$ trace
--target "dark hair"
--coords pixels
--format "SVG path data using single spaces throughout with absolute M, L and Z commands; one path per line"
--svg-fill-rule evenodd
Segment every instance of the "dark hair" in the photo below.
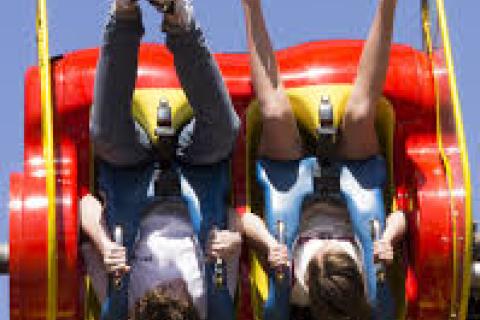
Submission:
M 341 320 L 345 319 L 354 320 L 367 320 L 371 319 L 371 309 L 367 301 L 364 287 L 363 278 L 355 261 L 346 253 L 325 253 L 322 260 L 321 265 L 319 265 L 318 259 L 312 259 L 308 266 L 310 308 L 313 319 L 332 320 Z
M 166 288 L 162 286 L 158 286 L 158 287 L 148 292 L 136 303 L 134 312 L 136 320 L 201 320 L 195 309 L 192 299 L 189 295 L 187 300 L 180 299 L 171 297 L 168 293 Z

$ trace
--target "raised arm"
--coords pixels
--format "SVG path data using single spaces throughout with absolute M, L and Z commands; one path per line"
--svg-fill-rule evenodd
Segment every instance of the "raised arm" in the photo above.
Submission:
M 94 99 L 90 122 L 91 139 L 97 156 L 114 165 L 129 166 L 145 160 L 149 157 L 149 146 L 148 139 L 145 134 L 133 120 L 131 109 L 132 97 L 137 74 L 139 45 L 144 31 L 141 19 L 140 9 L 135 3 L 123 5 L 121 0 L 114 0 L 112 10 L 104 34 L 104 38 L 100 53 L 95 80 Z
M 346 158 L 353 158 L 358 159 L 365 158 L 379 152 L 378 143 L 375 128 L 376 105 L 382 93 L 386 77 L 389 60 L 395 11 L 397 0 L 378 0 L 378 7 L 367 39 L 361 56 L 356 77 L 351 96 L 346 108 L 343 124 L 343 136 L 341 148 L 341 154 Z
M 264 19 L 260 0 L 243 0 L 248 48 L 249 48 L 252 80 L 254 89 L 260 104 L 260 109 L 263 121 L 262 134 L 259 149 L 260 155 L 271 159 L 280 160 L 288 160 L 301 158 L 302 150 L 301 142 L 295 118 L 288 98 L 282 83 L 279 70 L 272 46 L 266 27 Z

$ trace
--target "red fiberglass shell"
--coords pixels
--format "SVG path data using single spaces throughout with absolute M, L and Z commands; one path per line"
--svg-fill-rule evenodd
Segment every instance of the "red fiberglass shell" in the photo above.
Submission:
M 452 260 L 450 206 L 445 176 L 436 141 L 435 102 L 431 63 L 425 54 L 407 46 L 393 45 L 384 95 L 394 105 L 396 119 L 395 128 L 394 159 L 395 197 L 399 207 L 407 213 L 409 218 L 408 258 L 406 262 L 406 291 L 407 311 L 410 319 L 446 319 L 450 312 L 452 277 Z M 55 113 L 55 140 L 59 149 L 64 151 L 75 165 L 75 178 L 64 196 L 68 195 L 73 203 L 89 189 L 91 161 L 89 142 L 88 121 L 89 109 L 92 103 L 95 69 L 98 57 L 98 48 L 70 53 L 53 60 L 53 86 Z M 353 83 L 364 41 L 346 41 L 313 42 L 282 50 L 277 53 L 281 73 L 286 87 L 291 88 L 309 85 Z M 44 237 L 32 238 L 29 244 L 19 234 L 26 219 L 33 219 L 34 215 L 28 215 L 25 206 L 25 197 L 38 191 L 41 196 L 45 196 L 40 184 L 31 182 L 31 169 L 28 165 L 40 147 L 40 97 L 38 69 L 34 67 L 27 71 L 25 86 L 25 173 L 12 175 L 11 196 L 22 204 L 12 209 L 12 215 L 23 216 L 23 220 L 14 219 L 11 223 L 12 249 L 24 253 L 31 250 L 38 250 L 27 262 L 45 267 L 46 259 Z M 143 44 L 140 53 L 137 88 L 180 88 L 173 66 L 172 55 L 161 45 Z M 250 80 L 248 56 L 244 54 L 227 54 L 215 55 L 238 113 L 245 124 L 245 110 L 254 97 Z M 240 212 L 245 205 L 245 127 L 243 127 L 233 159 L 234 204 Z M 12 286 L 11 297 L 12 319 L 24 319 L 15 315 L 22 308 L 25 299 L 37 299 L 19 286 Z M 60 274 L 64 263 L 77 263 L 76 244 L 69 246 L 59 245 L 59 257 L 72 257 L 72 261 L 60 260 Z M 81 311 L 80 293 L 70 292 L 77 301 L 76 307 L 69 303 L 59 303 L 59 312 L 66 314 L 73 310 Z M 69 221 L 77 221 L 75 205 L 59 211 L 59 222 L 68 217 Z M 243 290 L 241 319 L 251 319 L 251 314 L 248 310 L 248 289 Z M 22 276 L 27 269 L 23 261 L 14 254 L 12 258 L 13 270 Z M 39 278 L 37 283 L 22 280 L 21 286 L 43 286 L 46 293 L 46 282 Z M 65 223 L 59 223 L 58 233 L 60 238 L 71 231 Z M 31 309 L 36 312 L 42 313 L 43 296 L 37 307 Z M 248 286 L 247 274 L 242 270 L 243 285 Z M 64 319 L 81 319 L 78 313 Z M 45 218 L 40 218 L 39 225 L 45 226 Z M 80 281 L 72 290 L 81 286 Z M 20 281 L 19 276 L 11 281 Z M 59 153 L 59 159 L 64 155 Z

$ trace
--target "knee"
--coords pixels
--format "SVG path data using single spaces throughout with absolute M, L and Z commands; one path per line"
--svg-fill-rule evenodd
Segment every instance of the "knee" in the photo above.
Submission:
M 260 108 L 262 115 L 263 121 L 281 121 L 288 118 L 292 117 L 293 111 L 292 111 L 288 97 L 283 94 L 275 93 L 270 96 L 262 98 L 259 98 Z
M 361 103 L 356 105 L 352 108 L 347 108 L 345 111 L 344 118 L 346 122 L 353 124 L 362 126 L 365 125 L 369 125 L 374 124 L 375 116 L 375 107 L 370 106 L 368 103 Z
M 106 150 L 108 150 L 108 145 L 110 144 L 109 140 L 102 132 L 102 130 L 94 125 L 90 124 L 89 132 L 90 142 L 92 145 L 94 149 L 96 154 L 102 157 L 102 155 L 106 153 Z

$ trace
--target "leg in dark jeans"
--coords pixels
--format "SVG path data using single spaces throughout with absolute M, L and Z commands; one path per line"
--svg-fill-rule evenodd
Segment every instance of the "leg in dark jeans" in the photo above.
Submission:
M 131 112 L 131 104 L 138 64 L 138 50 L 143 30 L 140 18 L 125 20 L 112 16 L 107 26 L 96 75 L 94 103 L 92 110 L 90 132 L 97 156 L 115 167 L 130 167 L 152 161 L 154 156 L 147 136 L 134 121 Z M 222 79 L 217 65 L 206 45 L 200 28 L 196 27 L 189 32 L 168 36 L 168 45 L 175 57 L 175 64 L 179 79 L 193 108 L 194 118 L 180 134 L 177 153 L 180 162 L 188 166 L 194 165 L 213 165 L 228 158 L 232 150 L 240 122 L 234 111 L 232 103 Z M 220 300 L 225 295 L 221 291 L 222 296 L 210 301 L 224 305 Z M 191 221 L 211 221 L 195 217 Z M 111 228 L 115 225 L 115 221 L 110 221 Z M 209 230 L 211 223 L 204 227 Z M 139 220 L 136 215 L 132 220 Z M 233 306 L 230 311 L 233 317 Z
M 240 123 L 216 62 L 210 52 L 200 27 L 194 26 L 191 31 L 178 34 L 167 34 L 167 46 L 173 54 L 177 75 L 191 105 L 193 110 L 194 118 L 184 129 L 179 136 L 179 144 L 177 155 L 181 162 L 191 165 L 205 165 L 214 164 L 226 159 L 231 154 Z
M 106 163 L 98 167 L 99 171 L 100 184 L 107 196 L 106 219 L 111 232 L 116 225 L 123 226 L 124 234 L 124 244 L 129 254 L 133 253 L 133 245 L 140 216 L 135 211 L 121 212 L 110 209 L 117 204 L 115 198 L 122 198 L 122 191 L 115 188 L 116 180 L 125 181 L 122 175 L 111 175 L 116 170 L 121 171 L 119 167 L 126 166 L 131 167 L 147 161 L 151 157 L 148 140 L 145 135 L 134 121 L 131 114 L 131 102 L 137 73 L 138 53 L 141 38 L 144 33 L 139 11 L 137 16 L 127 18 L 112 14 L 107 24 L 102 45 L 95 79 L 94 102 L 91 115 L 90 124 L 91 139 L 94 146 L 96 155 Z M 107 299 L 102 308 L 102 319 L 128 319 L 128 273 L 122 281 L 121 287 L 117 288 L 112 286 L 112 278 L 109 284 Z
M 177 156 L 184 167 L 183 171 L 186 178 L 191 177 L 197 181 L 208 183 L 211 178 L 221 184 L 225 184 L 225 177 L 228 177 L 228 167 L 225 163 L 232 151 L 240 123 L 216 62 L 212 56 L 206 44 L 205 39 L 199 27 L 195 25 L 190 31 L 177 34 L 167 34 L 167 46 L 173 54 L 177 74 L 193 110 L 194 118 L 181 132 L 178 143 Z M 208 263 L 205 267 L 207 286 L 208 319 L 234 319 L 234 304 L 225 282 L 222 287 L 216 287 L 213 282 L 214 268 L 213 263 Z M 207 212 L 209 216 L 198 216 L 199 210 L 190 210 L 192 223 L 201 245 L 205 247 L 206 236 L 214 224 L 220 228 L 226 228 L 227 214 L 226 197 L 217 196 L 222 203 L 218 203 L 217 199 L 211 199 L 207 202 L 212 207 L 202 212 Z M 219 186 L 212 186 L 211 191 Z M 226 190 L 220 188 L 219 193 Z

